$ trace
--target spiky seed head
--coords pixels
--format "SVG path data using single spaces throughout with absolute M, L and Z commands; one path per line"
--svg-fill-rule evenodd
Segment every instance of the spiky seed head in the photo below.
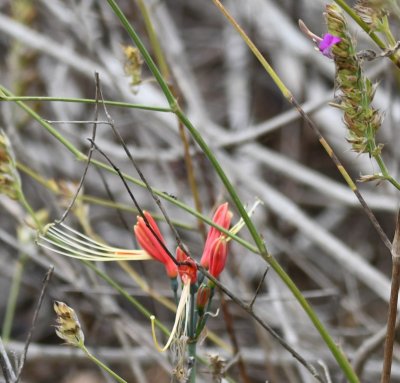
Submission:
M 377 110 L 373 108 L 372 103 L 376 87 L 364 74 L 361 66 L 361 62 L 357 54 L 354 42 L 349 32 L 347 24 L 342 11 L 340 7 L 334 3 L 326 5 L 326 11 L 325 16 L 329 33 L 336 36 L 340 37 L 341 41 L 337 44 L 333 46 L 331 51 L 336 67 L 336 83 L 338 88 L 341 92 L 341 100 L 339 104 L 334 104 L 344 111 L 344 121 L 348 129 L 347 141 L 352 145 L 353 150 L 359 153 L 368 153 L 372 155 L 374 145 L 371 144 L 382 122 L 382 114 Z

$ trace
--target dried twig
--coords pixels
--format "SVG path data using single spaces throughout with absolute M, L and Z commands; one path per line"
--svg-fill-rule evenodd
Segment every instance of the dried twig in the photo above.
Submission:
M 264 281 L 266 277 L 269 270 L 269 267 L 268 267 L 263 274 L 263 275 L 257 287 L 253 297 L 250 303 L 249 304 L 249 308 L 252 309 L 258 295 L 264 283 Z
M 54 271 L 54 267 L 50 266 L 48 270 L 42 283 L 42 286 L 38 301 L 36 306 L 32 320 L 31 326 L 26 340 L 24 349 L 19 365 L 17 376 L 15 382 L 16 383 L 20 380 L 23 369 L 25 362 L 28 350 L 36 324 L 38 316 L 44 297 L 48 284 Z
M 62 223 L 65 219 L 75 203 L 76 200 L 82 187 L 89 167 L 94 149 L 93 145 L 91 145 L 88 151 L 87 158 L 84 170 L 82 175 L 77 189 L 67 208 L 58 223 Z M 93 124 L 92 137 L 92 141 L 95 141 L 97 129 L 98 122 L 98 114 L 99 116 L 98 106 L 100 86 L 99 81 L 99 74 L 95 71 L 95 83 L 96 87 L 95 98 L 96 101 L 95 106 L 95 114 Z
M 0 338 L 0 366 L 3 372 L 4 380 L 5 378 L 6 383 L 13 383 L 16 379 L 15 373 L 9 359 L 6 351 L 3 344 L 1 337 Z
M 388 317 L 387 326 L 387 330 L 384 351 L 384 361 L 382 370 L 381 383 L 389 383 L 390 381 L 393 352 L 393 348 L 395 337 L 395 326 L 397 314 L 398 297 L 400 284 L 400 210 L 398 213 L 395 233 L 392 248 L 392 270 L 391 291 L 390 296 Z

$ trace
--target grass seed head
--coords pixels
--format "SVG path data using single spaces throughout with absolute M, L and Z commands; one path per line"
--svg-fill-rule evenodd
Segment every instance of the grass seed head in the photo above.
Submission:
M 55 301 L 53 306 L 57 316 L 56 323 L 57 321 L 56 329 L 56 333 L 61 339 L 65 340 L 67 344 L 77 347 L 82 347 L 84 344 L 84 334 L 77 316 L 74 310 L 70 307 L 64 303 L 59 301 Z
M 388 11 L 387 8 L 388 4 L 388 0 L 358 0 L 354 8 L 354 9 L 364 22 L 369 25 L 372 30 L 377 31 L 381 31 L 383 26 L 383 18 L 387 15 Z
M 16 164 L 13 152 L 11 146 L 10 142 L 4 131 L 0 130 L 0 194 L 4 194 L 13 199 L 17 200 L 20 195 L 20 181 L 18 173 L 16 168 Z
M 340 7 L 333 3 L 326 6 L 325 17 L 329 33 L 338 37 L 342 40 L 332 47 L 332 54 L 336 67 L 336 83 L 338 88 L 341 92 L 341 103 L 333 105 L 343 110 L 344 114 L 344 121 L 348 129 L 348 135 L 347 140 L 352 146 L 353 150 L 359 153 L 369 153 L 374 156 L 372 145 L 368 145 L 374 140 L 377 131 L 381 125 L 382 121 L 382 114 L 371 106 L 375 93 L 376 87 L 364 74 L 361 65 L 361 61 L 357 54 L 354 42 L 349 32 L 346 20 Z

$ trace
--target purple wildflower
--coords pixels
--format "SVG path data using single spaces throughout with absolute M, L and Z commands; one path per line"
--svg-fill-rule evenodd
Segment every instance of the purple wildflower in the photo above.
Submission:
M 335 36 L 328 33 L 324 35 L 321 41 L 319 42 L 318 47 L 322 54 L 328 58 L 332 58 L 332 47 L 336 44 L 340 43 L 341 39 L 340 37 Z

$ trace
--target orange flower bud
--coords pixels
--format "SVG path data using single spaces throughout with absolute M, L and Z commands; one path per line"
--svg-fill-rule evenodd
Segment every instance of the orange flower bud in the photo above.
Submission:
M 201 260 L 201 265 L 208 269 L 210 266 L 212 247 L 216 240 L 225 235 L 218 230 L 217 228 L 211 227 L 208 233 Z M 213 217 L 213 222 L 226 229 L 229 229 L 232 217 L 232 212 L 228 208 L 228 203 L 224 203 L 218 207 Z
M 211 246 L 210 255 L 209 270 L 210 274 L 217 278 L 223 270 L 225 266 L 227 255 L 228 245 L 225 236 L 221 236 L 215 240 Z
M 211 287 L 205 284 L 202 284 L 199 288 L 197 292 L 196 305 L 199 316 L 201 316 L 204 314 L 204 310 L 209 301 L 211 294 Z
M 171 258 L 165 248 L 161 245 L 165 245 L 165 240 L 162 235 L 156 223 L 151 214 L 146 211 L 143 212 L 145 216 L 154 233 L 150 230 L 142 216 L 137 218 L 137 223 L 134 227 L 134 230 L 137 240 L 142 248 L 152 257 L 156 260 L 164 264 L 167 274 L 171 278 L 176 278 L 178 273 L 177 266 Z

